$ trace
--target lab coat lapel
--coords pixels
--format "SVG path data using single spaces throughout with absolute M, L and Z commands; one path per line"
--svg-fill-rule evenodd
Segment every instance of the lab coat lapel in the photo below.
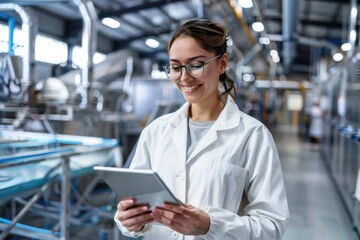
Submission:
M 188 163 L 198 154 L 205 149 L 210 145 L 217 140 L 217 133 L 215 128 L 214 127 L 216 126 L 212 126 L 209 130 L 207 134 L 202 138 L 189 157 L 188 161 L 186 162 Z
M 171 118 L 170 117 L 169 122 L 174 128 L 174 133 L 172 137 L 171 138 L 172 143 L 175 147 L 177 152 L 173 154 L 177 154 L 177 159 L 179 159 L 178 163 L 177 163 L 179 168 L 185 168 L 186 159 L 187 147 L 187 121 L 188 115 L 189 103 L 186 102 L 179 110 L 175 112 Z
M 178 161 L 184 165 L 185 167 L 187 148 L 187 118 L 183 118 L 181 122 L 180 121 L 176 127 L 175 126 L 174 134 L 172 137 L 172 141 L 176 148 L 177 149 L 177 153 L 174 154 L 178 154 L 178 159 L 180 159 L 180 161 Z M 177 164 L 179 163 L 174 163 Z
M 221 131 L 229 129 L 234 128 L 239 125 L 240 114 L 237 106 L 234 102 L 231 97 L 228 97 L 227 102 L 223 110 L 214 124 L 209 130 L 207 134 L 201 139 L 199 143 L 195 148 L 188 160 L 187 163 L 190 163 L 195 157 L 198 154 L 207 148 L 213 143 L 217 140 L 218 136 L 221 132 Z

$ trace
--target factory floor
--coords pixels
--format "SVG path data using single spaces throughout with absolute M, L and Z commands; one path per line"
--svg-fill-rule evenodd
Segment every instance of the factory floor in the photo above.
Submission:
M 281 160 L 291 217 L 288 223 L 287 228 L 283 240 L 302 240 L 306 239 L 333 240 L 357 240 L 359 239 L 352 227 L 351 221 L 331 179 L 324 162 L 321 158 L 320 153 L 320 146 L 312 143 L 288 127 L 277 127 L 273 134 L 279 153 Z M 95 239 L 122 240 L 126 239 L 116 230 L 117 237 L 114 237 L 114 232 L 111 226 L 113 223 L 110 218 L 105 224 L 109 227 L 101 225 L 78 227 L 71 226 L 72 240 L 89 239 Z M 16 239 L 27 239 L 25 238 L 13 238 Z
M 302 137 L 296 132 L 287 127 L 278 127 L 273 135 L 280 155 L 291 217 L 289 222 L 283 240 L 293 240 L 316 239 L 337 240 L 341 239 L 348 240 L 355 240 L 359 239 L 355 231 L 353 230 L 350 218 L 327 170 L 324 162 L 320 155 L 320 146 L 312 143 Z

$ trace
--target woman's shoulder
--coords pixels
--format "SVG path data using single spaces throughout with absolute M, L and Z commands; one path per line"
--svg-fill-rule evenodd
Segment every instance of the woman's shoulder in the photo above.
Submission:
M 241 111 L 240 112 L 240 127 L 243 127 L 249 129 L 258 130 L 262 130 L 266 129 L 265 125 L 260 121 L 254 117 L 247 114 Z

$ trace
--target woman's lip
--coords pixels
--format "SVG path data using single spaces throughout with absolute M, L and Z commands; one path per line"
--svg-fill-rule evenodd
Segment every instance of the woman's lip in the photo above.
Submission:
M 185 91 L 186 92 L 192 92 L 197 90 L 202 84 L 199 84 L 195 85 L 188 86 L 184 85 L 181 85 L 181 86 Z

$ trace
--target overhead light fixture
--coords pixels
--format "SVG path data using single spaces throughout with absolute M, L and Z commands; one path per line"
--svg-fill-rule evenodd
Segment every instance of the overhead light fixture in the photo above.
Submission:
M 345 43 L 341 45 L 341 49 L 344 51 L 348 51 L 351 50 L 352 47 L 350 43 Z
M 274 50 L 274 49 L 270 51 L 270 55 L 273 57 L 278 57 L 279 56 L 277 50 Z
M 270 39 L 266 37 L 260 37 L 259 39 L 259 43 L 265 45 L 269 45 L 270 43 Z
M 243 73 L 243 79 L 245 82 L 249 82 L 249 83 L 254 81 L 255 79 L 254 75 L 249 73 L 245 73 L 244 75 Z
M 264 26 L 262 22 L 254 22 L 252 25 L 252 29 L 256 32 L 262 32 L 264 30 Z
M 238 0 L 237 3 L 238 1 L 238 5 L 239 5 L 243 8 L 249 8 L 253 7 L 253 3 L 252 0 Z
M 333 56 L 333 60 L 337 62 L 341 61 L 343 58 L 344 57 L 342 53 L 335 53 Z
M 280 62 L 280 59 L 278 55 L 274 56 L 272 56 L 272 58 L 273 62 L 278 63 Z
M 158 48 L 160 44 L 157 40 L 151 38 L 147 38 L 149 39 L 146 39 L 145 44 L 149 47 L 154 48 Z
M 107 18 L 104 18 L 101 20 L 102 24 L 103 24 L 111 28 L 115 29 L 120 27 L 120 22 L 112 18 L 105 17 Z

